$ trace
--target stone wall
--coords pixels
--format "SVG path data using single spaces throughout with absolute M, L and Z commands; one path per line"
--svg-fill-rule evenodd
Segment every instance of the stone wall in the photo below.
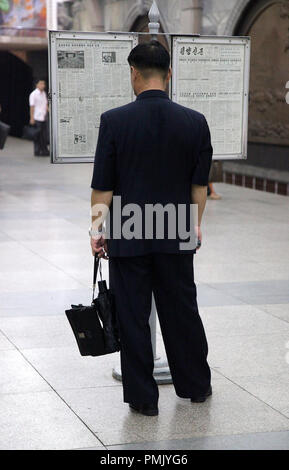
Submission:
M 231 35 L 242 13 L 250 0 L 157 0 L 161 16 L 161 23 L 164 31 L 172 33 L 194 33 L 201 32 L 205 34 Z M 90 30 L 105 31 L 109 30 L 120 31 L 129 31 L 137 18 L 146 15 L 152 3 L 152 0 L 76 0 L 72 1 L 64 1 L 60 3 L 58 8 L 59 14 L 59 23 L 60 29 Z M 202 17 L 200 31 L 193 30 L 199 27 L 195 25 L 196 18 L 198 24 L 198 16 Z

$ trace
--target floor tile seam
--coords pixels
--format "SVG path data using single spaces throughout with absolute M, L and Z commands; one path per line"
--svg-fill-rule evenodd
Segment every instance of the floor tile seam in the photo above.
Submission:
M 245 301 L 244 300 L 243 298 L 238 296 L 240 294 L 234 295 L 236 294 L 231 294 L 226 291 L 225 294 L 241 302 L 241 304 L 228 304 L 216 305 L 219 306 L 228 306 L 233 305 L 231 306 L 240 305 L 254 305 L 252 306 L 259 305 L 263 305 L 261 304 L 251 304 Z M 228 282 L 212 283 L 213 284 L 203 282 L 202 285 L 203 286 L 209 287 L 219 292 L 224 294 L 224 290 L 222 288 L 216 287 L 216 284 L 228 284 Z M 251 281 L 247 282 L 241 282 L 242 284 L 258 282 L 265 282 L 263 281 Z M 275 295 L 271 295 L 271 297 L 279 297 L 284 295 L 282 294 L 280 294 Z M 241 283 L 237 281 L 229 283 L 230 284 Z M 263 294 L 261 293 L 256 296 L 260 298 Z M 198 284 L 201 284 L 197 282 L 196 281 L 197 290 L 198 288 Z M 272 279 L 267 281 L 269 282 L 273 280 Z M 287 281 L 287 279 L 284 280 Z M 276 304 L 271 304 L 274 305 Z
M 230 434 L 212 434 L 200 436 L 194 436 L 186 438 L 186 437 L 179 438 L 175 438 L 169 439 L 171 438 L 157 440 L 153 441 L 144 441 L 136 443 L 142 445 L 142 444 L 157 443 L 165 443 L 169 441 L 197 441 L 201 440 L 201 441 L 212 438 L 222 438 L 233 437 L 233 439 L 236 437 L 241 437 L 250 436 L 253 434 L 266 434 L 270 435 L 271 434 L 288 433 L 289 431 L 285 430 L 281 430 L 277 431 L 263 431 L 245 432 L 241 432 Z M 107 444 L 106 447 L 109 451 L 111 447 L 118 446 L 123 446 L 132 444 L 130 443 L 126 443 L 124 444 Z M 87 448 L 83 448 L 84 450 Z M 143 436 L 138 436 L 141 437 Z
M 234 385 L 238 387 L 238 388 L 257 400 L 258 401 L 263 404 L 267 407 L 274 411 L 284 418 L 286 418 L 288 422 L 288 426 L 289 424 L 289 416 L 287 416 L 279 410 L 274 407 L 263 400 L 259 397 L 258 397 L 253 393 L 249 391 L 238 383 L 234 381 L 232 377 L 231 378 L 226 376 L 221 372 L 214 369 L 214 371 L 221 375 L 226 379 L 232 383 Z

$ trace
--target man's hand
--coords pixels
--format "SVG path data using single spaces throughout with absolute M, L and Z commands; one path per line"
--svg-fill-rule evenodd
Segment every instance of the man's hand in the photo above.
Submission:
M 98 257 L 101 258 L 108 259 L 107 250 L 107 242 L 105 239 L 105 235 L 102 235 L 96 238 L 91 237 L 91 243 L 92 255 L 98 254 Z
M 92 222 L 91 228 L 97 231 L 101 231 L 102 227 L 110 206 L 112 199 L 113 195 L 113 191 L 105 191 L 97 190 L 93 189 L 91 195 L 91 213 L 92 217 L 91 224 Z M 101 258 L 108 259 L 107 250 L 107 243 L 105 237 L 105 233 L 91 238 L 91 246 L 93 255 L 98 254 L 98 257 Z
M 201 243 L 202 241 L 202 235 L 200 227 L 203 213 L 205 208 L 207 197 L 207 186 L 193 184 L 192 186 L 191 193 L 191 200 L 193 204 L 197 204 L 198 206 L 198 224 L 195 228 L 195 230 L 197 241 L 197 245 L 196 250 L 197 250 L 201 247 L 200 243 L 198 246 L 198 239 Z
M 30 124 L 33 125 L 35 124 L 35 122 L 34 118 L 31 118 L 30 120 Z

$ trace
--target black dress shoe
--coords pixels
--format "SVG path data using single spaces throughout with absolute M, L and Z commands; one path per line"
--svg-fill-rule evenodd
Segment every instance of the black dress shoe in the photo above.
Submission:
M 205 395 L 200 396 L 196 397 L 192 397 L 191 400 L 191 402 L 196 403 L 200 403 L 205 402 L 208 397 L 212 395 L 212 387 L 210 386 L 208 390 L 205 394 Z
M 157 416 L 159 412 L 157 406 L 149 405 L 137 405 L 130 403 L 129 402 L 129 406 L 132 410 L 147 416 Z

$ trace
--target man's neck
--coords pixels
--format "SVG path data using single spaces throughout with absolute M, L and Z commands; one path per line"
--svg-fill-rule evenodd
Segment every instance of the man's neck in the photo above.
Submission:
M 156 90 L 165 91 L 163 85 L 158 82 L 152 83 L 154 82 L 150 83 L 141 87 L 138 91 L 137 95 L 138 95 L 143 92 L 146 91 L 152 90 Z

